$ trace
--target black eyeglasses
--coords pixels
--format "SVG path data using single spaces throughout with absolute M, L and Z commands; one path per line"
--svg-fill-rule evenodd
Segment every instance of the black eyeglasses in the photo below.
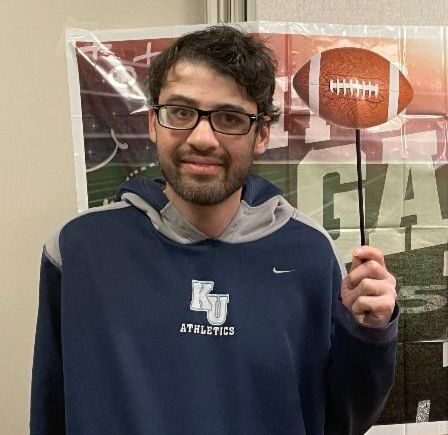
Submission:
M 158 121 L 161 126 L 171 129 L 178 130 L 187 130 L 194 129 L 198 124 L 202 117 L 207 117 L 212 129 L 217 132 L 230 135 L 245 135 L 250 131 L 252 124 L 263 117 L 263 114 L 250 114 L 232 110 L 203 110 L 195 108 L 178 105 L 168 105 L 153 105 L 152 109 L 156 112 Z

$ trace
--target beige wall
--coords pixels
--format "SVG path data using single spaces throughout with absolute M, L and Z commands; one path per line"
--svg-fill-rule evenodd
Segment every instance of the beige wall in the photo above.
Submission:
M 111 0 L 1 0 L 0 5 L 1 37 L 0 42 L 0 181 L 2 188 L 0 212 L 0 347 L 0 435 L 22 435 L 28 433 L 30 375 L 37 305 L 37 287 L 39 262 L 42 245 L 58 224 L 76 212 L 75 182 L 66 65 L 63 40 L 65 26 L 93 29 L 137 27 L 203 23 L 205 19 L 205 2 L 201 0 L 135 0 L 131 2 Z
M 31 364 L 37 304 L 37 286 L 40 251 L 43 243 L 57 225 L 76 212 L 76 199 L 66 66 L 63 39 L 64 27 L 96 29 L 202 23 L 205 18 L 204 0 L 135 0 L 127 3 L 115 0 L 1 0 L 0 5 L 1 36 L 0 41 L 0 183 L 2 190 L 0 213 L 0 412 L 0 435 L 21 435 L 27 433 Z M 360 0 L 257 0 L 256 18 L 262 20 L 370 24 L 404 24 L 439 25 L 448 23 L 448 2 L 444 0 L 378 0 L 374 1 Z
M 296 0 L 292 1 L 278 0 L 256 0 L 256 19 L 270 21 L 289 21 L 319 23 L 350 24 L 388 24 L 411 25 L 448 25 L 448 1 L 444 0 Z

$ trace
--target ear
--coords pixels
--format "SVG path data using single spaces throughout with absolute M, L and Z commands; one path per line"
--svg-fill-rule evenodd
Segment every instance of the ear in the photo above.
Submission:
M 266 122 L 262 124 L 262 125 L 257 133 L 255 140 L 254 153 L 255 156 L 261 155 L 264 153 L 267 147 L 269 141 L 270 133 L 270 125 Z
M 157 139 L 156 126 L 157 121 L 156 117 L 156 113 L 150 107 L 148 114 L 148 121 L 149 135 L 151 140 L 155 145 Z

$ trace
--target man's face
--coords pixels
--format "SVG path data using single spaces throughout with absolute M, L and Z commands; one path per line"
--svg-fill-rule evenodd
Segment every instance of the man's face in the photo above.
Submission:
M 249 174 L 254 155 L 263 154 L 269 137 L 269 126 L 263 125 L 257 131 L 254 123 L 247 135 L 227 135 L 213 131 L 206 117 L 202 118 L 193 130 L 174 130 L 163 127 L 158 122 L 155 114 L 151 109 L 149 117 L 149 128 L 151 140 L 156 143 L 161 170 L 169 187 L 183 200 L 196 205 L 214 205 L 223 201 L 240 188 Z M 159 104 L 176 104 L 205 110 L 222 109 L 237 110 L 242 112 L 256 114 L 257 110 L 256 103 L 247 98 L 241 88 L 232 78 L 217 73 L 205 64 L 195 64 L 181 61 L 169 70 L 159 97 Z

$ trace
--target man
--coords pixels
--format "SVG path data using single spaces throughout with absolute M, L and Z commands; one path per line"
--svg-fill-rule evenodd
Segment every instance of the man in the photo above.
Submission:
M 31 435 L 73 434 L 80 435 L 150 434 L 343 435 L 364 433 L 380 414 L 393 379 L 397 326 L 395 280 L 386 269 L 381 252 L 368 246 L 356 249 L 351 271 L 347 276 L 328 235 L 284 200 L 277 188 L 260 178 L 248 176 L 253 157 L 264 152 L 269 139 L 270 126 L 279 116 L 272 102 L 276 69 L 269 50 L 258 39 L 223 25 L 183 36 L 155 60 L 148 79 L 150 95 L 149 134 L 157 149 L 164 182 L 136 179 L 123 186 L 115 204 L 90 211 L 66 224 L 44 250 L 32 386 Z

